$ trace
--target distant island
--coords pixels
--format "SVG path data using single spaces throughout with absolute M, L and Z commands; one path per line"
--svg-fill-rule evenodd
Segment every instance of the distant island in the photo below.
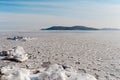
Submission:
M 68 27 L 64 26 L 52 26 L 52 27 L 41 29 L 42 30 L 120 30 L 120 28 L 101 28 L 101 29 L 89 27 L 83 26 L 66 26 Z
M 40 30 L 100 30 L 96 28 L 94 28 L 83 26 L 74 26 L 70 27 L 62 26 L 53 26 L 48 28 L 42 29 Z
M 119 28 L 103 28 L 100 30 L 120 30 Z

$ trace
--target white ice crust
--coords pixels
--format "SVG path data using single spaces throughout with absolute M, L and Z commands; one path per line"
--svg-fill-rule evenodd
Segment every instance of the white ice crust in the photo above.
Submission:
M 36 73 L 33 73 L 36 71 L 21 68 L 15 67 L 9 67 L 11 66 L 3 67 L 1 70 L 1 75 L 2 73 L 1 78 L 0 80 L 97 80 L 95 77 L 86 73 L 79 73 L 70 67 L 63 67 L 62 65 L 54 64 L 50 65 L 52 64 L 45 66 L 38 69 Z

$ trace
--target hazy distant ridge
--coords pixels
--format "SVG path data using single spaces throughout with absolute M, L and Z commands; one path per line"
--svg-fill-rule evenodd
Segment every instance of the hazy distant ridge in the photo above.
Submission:
M 100 30 L 120 30 L 119 28 L 103 28 Z
M 74 26 L 70 27 L 62 26 L 53 26 L 48 28 L 42 29 L 40 30 L 100 30 L 96 28 L 94 28 L 83 26 Z
M 101 28 L 101 29 L 89 27 L 83 26 L 52 26 L 52 27 L 41 29 L 42 30 L 120 30 L 119 28 Z

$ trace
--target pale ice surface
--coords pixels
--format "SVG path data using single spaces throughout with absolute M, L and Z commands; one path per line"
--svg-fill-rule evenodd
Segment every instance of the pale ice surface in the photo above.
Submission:
M 0 61 L 0 67 L 8 65 L 17 65 L 20 67 L 26 68 L 29 69 L 38 69 L 41 62 L 44 62 L 49 61 L 52 63 L 58 63 L 64 65 L 69 65 L 79 71 L 77 72 L 82 72 L 90 74 L 96 77 L 97 79 L 98 80 L 120 80 L 120 35 L 120 31 L 39 31 L 35 32 L 2 32 L 2 34 L 0 34 L 0 51 L 9 49 L 11 47 L 18 46 L 22 46 L 25 50 L 25 51 L 28 55 L 29 59 L 25 62 L 23 63 L 19 63 L 3 60 Z M 21 41 L 17 41 L 7 40 L 6 38 L 12 36 L 26 36 L 38 38 L 36 40 L 23 42 Z

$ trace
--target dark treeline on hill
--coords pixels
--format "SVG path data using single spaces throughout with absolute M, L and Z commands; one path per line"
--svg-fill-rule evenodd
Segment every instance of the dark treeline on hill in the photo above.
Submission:
M 96 28 L 94 28 L 83 26 L 74 26 L 70 27 L 62 26 L 53 26 L 48 28 L 42 29 L 40 30 L 100 30 Z

